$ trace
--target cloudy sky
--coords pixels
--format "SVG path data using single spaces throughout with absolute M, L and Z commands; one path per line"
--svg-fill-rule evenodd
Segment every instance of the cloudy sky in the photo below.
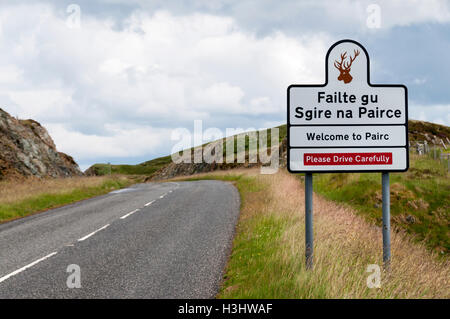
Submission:
M 0 107 L 14 116 L 34 119 L 42 123 L 50 132 L 60 150 L 73 156 L 84 170 L 95 162 L 137 163 L 170 153 L 175 141 L 170 141 L 173 128 L 184 127 L 193 130 L 193 120 L 203 120 L 203 127 L 264 128 L 284 123 L 286 116 L 286 88 L 290 83 L 324 83 L 324 60 L 327 49 L 336 41 L 346 38 L 357 40 L 367 48 L 371 58 L 371 83 L 387 83 L 404 84 L 409 88 L 410 118 L 450 125 L 450 0 L 327 1 L 211 0 L 172 1 L 168 0 L 100 0 L 66 1 L 0 0 Z

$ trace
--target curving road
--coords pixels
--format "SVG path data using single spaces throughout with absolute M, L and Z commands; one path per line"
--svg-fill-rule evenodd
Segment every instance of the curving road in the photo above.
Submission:
M 196 181 L 189 182 L 140 184 L 133 187 L 4 224 L 0 226 L 0 298 L 212 298 L 217 294 L 230 249 L 236 223 L 238 218 L 240 202 L 237 190 L 230 184 L 217 181 Z M 69 288 L 77 285 L 78 266 L 81 288 Z

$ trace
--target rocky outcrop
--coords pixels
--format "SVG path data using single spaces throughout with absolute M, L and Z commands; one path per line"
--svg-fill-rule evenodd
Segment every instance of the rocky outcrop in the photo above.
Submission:
M 194 153 L 191 154 L 191 163 L 171 163 L 157 171 L 145 181 L 155 181 L 168 179 L 180 176 L 186 176 L 218 170 L 226 170 L 236 168 L 243 168 L 258 167 L 262 165 L 259 161 L 255 163 L 251 163 L 249 160 L 248 152 L 245 153 L 245 163 L 237 163 L 236 160 L 232 163 L 227 163 L 224 159 L 223 163 L 208 163 L 204 162 L 198 163 L 193 163 Z M 272 148 L 269 153 L 274 155 L 273 151 L 278 150 L 279 154 L 279 167 L 286 167 L 287 159 L 287 140 L 285 137 L 277 148 Z M 193 152 L 202 152 L 203 147 L 198 147 L 193 150 Z M 208 145 L 211 145 L 218 142 L 216 141 Z
M 426 142 L 429 144 L 443 145 L 441 144 L 443 143 L 447 145 L 450 144 L 450 127 L 443 125 L 428 122 L 413 120 L 409 120 L 409 141 L 412 143 L 418 142 L 422 143 Z
M 443 125 L 421 121 L 409 120 L 409 136 L 410 148 L 413 149 L 417 147 L 418 143 L 428 143 L 428 146 L 433 147 L 443 147 L 447 153 L 450 148 L 450 127 Z M 179 164 L 171 163 L 157 171 L 153 175 L 148 178 L 148 180 L 159 180 L 168 179 L 179 176 L 185 176 L 213 171 L 222 169 L 223 170 L 239 167 L 245 167 L 260 166 L 262 163 L 248 163 L 248 154 L 246 154 L 246 162 L 238 164 L 239 163 L 215 163 L 209 164 L 204 162 L 200 163 L 181 163 Z M 287 139 L 285 136 L 280 144 L 279 153 L 279 167 L 282 168 L 287 166 Z
M 0 179 L 11 178 L 22 176 L 51 177 L 66 177 L 83 175 L 74 159 L 68 155 L 57 151 L 54 143 L 47 130 L 34 120 L 19 120 L 11 116 L 6 112 L 0 108 Z

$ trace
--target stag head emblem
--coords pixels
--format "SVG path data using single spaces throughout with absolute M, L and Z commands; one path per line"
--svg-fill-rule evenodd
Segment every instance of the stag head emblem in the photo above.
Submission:
M 340 62 L 336 60 L 335 59 L 334 66 L 340 71 L 340 75 L 338 76 L 338 80 L 343 82 L 347 84 L 351 82 L 353 78 L 350 74 L 351 68 L 351 66 L 353 62 L 357 57 L 360 53 L 360 51 L 358 50 L 354 50 L 354 55 L 353 59 L 350 55 L 350 61 L 345 61 L 347 57 L 347 52 L 344 52 L 341 56 L 341 60 Z

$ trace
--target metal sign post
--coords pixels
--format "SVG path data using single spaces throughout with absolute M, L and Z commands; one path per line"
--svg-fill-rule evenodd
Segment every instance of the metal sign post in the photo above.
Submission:
M 390 267 L 391 251 L 390 228 L 390 189 L 389 172 L 383 172 L 382 175 L 382 224 L 383 244 L 383 258 L 384 268 L 388 271 Z
M 290 173 L 305 173 L 305 252 L 307 269 L 313 269 L 313 173 L 382 172 L 383 259 L 386 269 L 390 266 L 390 217 L 389 172 L 406 172 L 409 167 L 408 119 L 408 102 L 406 86 L 390 84 L 371 84 L 370 79 L 370 60 L 367 50 L 358 42 L 351 40 L 342 40 L 331 46 L 325 58 L 325 84 L 294 84 L 289 86 L 287 92 L 287 168 Z
M 312 173 L 306 173 L 305 176 L 305 243 L 306 269 L 313 269 L 313 180 Z

